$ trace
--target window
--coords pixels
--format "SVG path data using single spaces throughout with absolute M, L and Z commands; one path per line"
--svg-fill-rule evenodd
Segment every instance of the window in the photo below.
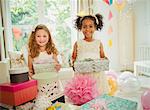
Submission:
M 53 37 L 54 37 L 56 45 L 60 47 L 57 48 L 61 51 L 72 48 L 71 47 L 71 27 L 69 23 L 71 18 L 71 4 L 70 0 L 58 0 L 60 1 L 52 0 L 9 0 L 9 4 L 10 8 L 11 18 L 13 37 L 13 42 L 14 50 L 20 51 L 21 47 L 27 43 L 27 39 L 30 32 L 35 25 L 41 23 L 45 24 L 49 27 Z
M 74 19 L 73 16 L 77 15 L 77 6 L 73 6 L 73 4 L 77 4 L 76 1 L 72 0 L 57 0 L 59 1 L 53 0 L 8 0 L 3 4 L 7 4 L 9 8 L 8 9 L 6 8 L 4 13 L 8 13 L 10 16 L 9 21 L 10 19 L 10 23 L 9 31 L 12 31 L 8 34 L 13 36 L 12 37 L 12 42 L 7 41 L 8 45 L 12 45 L 14 46 L 10 46 L 12 50 L 16 51 L 20 51 L 22 47 L 22 46 L 26 45 L 28 41 L 28 37 L 33 28 L 38 24 L 44 24 L 49 28 L 55 43 L 60 53 L 63 53 L 66 58 L 66 54 L 69 55 L 74 41 L 71 40 L 76 40 L 77 36 L 76 35 L 78 34 L 72 34 L 74 30 L 74 27 L 72 23 L 73 19 Z M 9 22 L 7 21 L 6 21 L 4 22 Z

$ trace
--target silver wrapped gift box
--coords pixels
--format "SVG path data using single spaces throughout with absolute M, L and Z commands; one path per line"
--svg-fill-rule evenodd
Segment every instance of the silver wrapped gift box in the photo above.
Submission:
M 39 73 L 48 72 L 56 72 L 55 66 L 54 63 L 50 63 L 38 64 L 34 63 L 33 66 L 35 74 Z
M 109 60 L 107 59 L 93 59 L 95 60 L 91 59 L 86 59 L 82 61 L 76 61 L 74 64 L 74 66 L 75 72 L 79 73 L 83 73 L 96 72 L 106 71 L 109 70 Z

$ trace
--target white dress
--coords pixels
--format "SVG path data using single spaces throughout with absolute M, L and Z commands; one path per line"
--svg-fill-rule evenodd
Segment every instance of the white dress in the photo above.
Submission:
M 84 60 L 89 58 L 92 59 L 100 59 L 100 40 L 93 40 L 92 42 L 88 42 L 84 40 L 81 40 L 77 41 L 77 60 Z
M 77 42 L 77 61 L 88 59 L 90 58 L 91 59 L 95 59 L 93 60 L 100 59 L 100 45 L 101 41 L 99 40 L 93 40 L 92 42 L 88 42 L 84 40 L 80 40 L 78 41 Z M 95 77 L 97 81 L 97 85 L 99 89 L 100 93 L 108 93 L 109 91 L 109 87 L 106 75 L 105 76 L 105 72 L 100 72 L 96 73 L 90 73 L 90 75 L 94 77 L 94 79 Z
M 45 51 L 44 52 L 40 52 L 39 56 L 34 58 L 33 61 L 33 63 L 39 64 L 48 63 L 53 63 L 54 62 L 53 55 L 51 53 L 50 55 L 46 53 L 48 52 Z
M 47 53 L 45 50 L 44 52 L 40 52 L 39 56 L 34 58 L 33 61 L 33 66 L 35 74 L 46 72 L 56 72 L 55 65 L 53 57 L 53 54 L 49 54 L 51 55 L 47 54 Z
M 61 83 L 58 79 L 58 82 L 56 78 L 56 81 L 49 83 L 51 82 L 49 82 L 42 84 L 39 83 L 38 89 L 39 91 L 39 95 L 45 95 L 52 101 L 58 98 L 63 95 L 62 91 L 61 90 L 60 83 Z M 45 64 L 43 65 L 47 64 L 51 64 L 54 65 L 54 63 L 53 54 L 49 54 L 51 55 L 47 54 L 47 53 L 45 50 L 44 52 L 40 52 L 39 56 L 34 58 L 33 61 L 34 64 Z M 52 72 L 54 74 L 59 74 L 55 71 L 55 67 L 54 69 L 49 69 L 49 71 L 46 71 L 48 70 L 44 68 L 41 73 L 37 73 L 37 74 L 41 74 L 45 72 Z M 43 78 L 46 76 L 41 77 Z M 35 74 L 36 76 L 36 73 Z

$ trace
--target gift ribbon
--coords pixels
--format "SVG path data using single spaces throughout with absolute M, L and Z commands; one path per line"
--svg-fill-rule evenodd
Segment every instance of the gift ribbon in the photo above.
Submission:
M 106 101 L 101 101 L 99 102 L 98 102 L 94 104 L 91 105 L 91 109 L 92 108 L 95 110 L 99 110 L 103 109 L 104 110 L 108 110 L 107 107 L 106 103 L 104 102 Z

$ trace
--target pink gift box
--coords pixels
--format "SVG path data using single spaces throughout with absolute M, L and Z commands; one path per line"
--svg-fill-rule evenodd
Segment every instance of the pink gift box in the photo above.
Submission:
M 35 80 L 31 80 L 21 83 L 6 83 L 0 84 L 0 103 L 3 103 L 8 105 L 17 106 L 24 103 L 34 99 L 36 97 L 37 93 L 37 81 Z

